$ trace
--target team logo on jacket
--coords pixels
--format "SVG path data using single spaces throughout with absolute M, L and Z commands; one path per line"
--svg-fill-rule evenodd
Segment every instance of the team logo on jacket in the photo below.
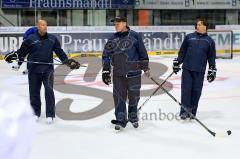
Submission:
M 35 42 L 34 40 L 32 44 L 42 43 L 41 42 L 40 40 L 35 40 Z
M 112 41 L 108 41 L 105 46 L 105 50 L 108 51 L 113 51 L 116 47 L 117 49 L 117 43 L 116 42 L 111 40 Z
M 188 40 L 196 40 L 198 38 L 191 38 Z
M 120 41 L 119 44 L 119 48 L 123 51 L 127 49 L 129 49 L 133 47 L 133 43 L 132 40 L 128 39 L 124 39 Z

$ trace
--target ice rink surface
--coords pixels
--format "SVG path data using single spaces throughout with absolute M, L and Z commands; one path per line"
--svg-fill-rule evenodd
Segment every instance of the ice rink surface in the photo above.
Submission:
M 143 108 L 140 114 L 145 115 L 146 119 L 140 116 L 140 128 L 134 129 L 129 123 L 124 131 L 117 133 L 114 131 L 114 127 L 110 122 L 114 117 L 114 111 L 112 110 L 97 117 L 87 120 L 66 120 L 62 119 L 57 116 L 54 125 L 47 125 L 45 122 L 45 111 L 44 92 L 42 88 L 42 115 L 38 124 L 38 129 L 29 158 L 34 159 L 106 159 L 114 158 L 115 159 L 131 158 L 142 159 L 150 159 L 154 158 L 163 159 L 168 158 L 189 159 L 210 159 L 214 158 L 219 159 L 237 159 L 240 155 L 239 151 L 240 145 L 240 60 L 240 56 L 235 56 L 233 60 L 223 59 L 217 59 L 217 79 L 212 83 L 204 82 L 204 86 L 199 105 L 197 117 L 212 130 L 218 133 L 222 133 L 228 130 L 232 130 L 232 135 L 227 137 L 213 137 L 195 121 L 180 121 L 176 119 L 172 119 L 172 114 L 176 115 L 179 111 L 179 106 L 167 94 L 154 96 L 150 100 Z M 20 73 L 25 69 L 25 65 L 17 72 L 11 70 L 11 65 L 3 61 L 0 61 L 0 77 L 1 81 L 0 86 L 2 92 L 10 92 L 29 100 L 27 76 Z M 55 90 L 56 103 L 63 98 L 72 98 L 73 100 L 70 110 L 75 113 L 87 111 L 97 106 L 103 100 L 94 97 L 78 94 L 72 94 L 61 92 Z M 90 82 L 83 81 L 83 75 L 87 69 L 82 67 L 78 70 L 71 71 L 72 75 L 65 78 L 65 82 L 71 84 L 84 86 L 112 92 L 112 86 L 108 87 L 101 83 L 101 72 L 98 73 L 96 81 Z M 181 72 L 177 75 L 173 75 L 169 80 L 174 86 L 170 92 L 180 101 L 180 82 Z M 169 67 L 167 71 L 160 78 L 166 78 L 171 72 L 172 58 L 151 57 L 151 61 L 163 64 Z M 149 88 L 157 88 L 156 84 L 142 85 L 142 90 Z M 141 97 L 139 104 L 140 106 L 148 97 Z M 159 115 L 159 110 L 163 114 L 169 115 L 169 119 Z M 150 118 L 151 113 L 155 113 L 157 117 Z

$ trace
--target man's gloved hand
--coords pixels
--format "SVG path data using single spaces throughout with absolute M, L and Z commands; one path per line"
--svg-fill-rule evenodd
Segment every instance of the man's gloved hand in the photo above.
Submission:
M 208 70 L 207 79 L 209 83 L 215 80 L 216 76 L 216 74 L 217 70 L 215 66 L 210 66 Z
M 80 67 L 80 63 L 73 59 L 69 59 L 65 61 L 64 64 L 66 65 L 71 69 L 79 69 Z
M 173 61 L 173 72 L 176 74 L 181 70 L 180 65 L 181 64 L 176 57 Z
M 6 54 L 4 58 L 4 59 L 7 63 L 11 63 L 14 61 L 12 60 L 17 60 L 18 59 L 18 55 L 17 52 L 13 51 L 11 52 Z
M 138 68 L 144 71 L 144 75 L 148 77 L 150 77 L 150 73 L 149 62 L 148 60 L 142 60 L 144 61 L 140 61 L 138 64 Z
M 149 68 L 144 70 L 144 75 L 148 77 L 150 77 L 150 69 Z
M 12 70 L 17 71 L 19 70 L 20 66 L 21 65 L 14 65 L 16 66 L 12 66 Z
M 111 84 L 111 80 L 110 71 L 103 71 L 102 74 L 102 81 L 107 85 Z

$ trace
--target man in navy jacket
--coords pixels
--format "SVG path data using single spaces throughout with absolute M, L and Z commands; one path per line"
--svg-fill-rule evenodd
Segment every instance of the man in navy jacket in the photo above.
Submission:
M 178 56 L 178 58 L 174 59 L 173 64 L 173 70 L 176 74 L 180 69 L 180 64 L 183 63 L 182 67 L 183 71 L 182 73 L 181 96 L 181 103 L 187 110 L 193 114 L 192 116 L 181 107 L 180 113 L 180 117 L 184 120 L 188 118 L 192 119 L 197 114 L 197 110 L 199 101 L 201 95 L 206 67 L 208 61 L 209 67 L 207 78 L 208 82 L 212 82 L 216 76 L 216 62 L 215 64 L 216 54 L 215 43 L 213 39 L 207 35 L 207 24 L 205 20 L 198 20 L 196 24 L 196 32 L 188 34 L 185 38 L 181 46 Z
M 108 85 L 111 83 L 111 65 L 113 68 L 113 94 L 115 106 L 115 110 L 116 122 L 115 129 L 118 130 L 125 127 L 129 120 L 136 129 L 138 125 L 137 107 L 140 96 L 141 80 L 141 73 L 144 69 L 145 74 L 149 76 L 149 69 L 148 64 L 149 60 L 148 55 L 141 36 L 136 32 L 132 30 L 127 26 L 127 22 L 126 17 L 118 16 L 114 19 L 116 32 L 109 39 L 105 46 L 102 57 L 103 70 L 102 75 L 102 79 L 105 84 Z M 128 113 L 126 111 L 126 100 L 127 96 L 129 100 Z
M 5 56 L 5 60 L 11 64 L 12 60 L 23 59 L 27 55 L 28 55 L 27 59 L 30 63 L 27 63 L 28 73 L 28 77 L 30 97 L 30 102 L 36 116 L 37 121 L 40 116 L 41 112 L 41 104 L 40 95 L 41 85 L 43 84 L 45 88 L 46 111 L 47 123 L 49 124 L 53 123 L 53 120 L 55 116 L 55 99 L 53 89 L 53 72 L 54 68 L 53 65 L 31 63 L 36 62 L 53 63 L 53 53 L 54 51 L 61 61 L 72 69 L 77 69 L 81 66 L 78 62 L 72 59 L 69 59 L 62 49 L 58 40 L 54 35 L 47 33 L 47 22 L 44 20 L 38 20 L 37 27 L 37 32 L 30 35 L 28 38 L 24 40 L 19 50 L 15 52 L 10 53 Z

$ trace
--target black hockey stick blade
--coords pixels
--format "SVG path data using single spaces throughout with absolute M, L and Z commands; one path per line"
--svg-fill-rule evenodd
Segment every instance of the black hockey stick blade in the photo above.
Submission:
M 210 130 L 209 129 L 209 133 L 213 135 L 215 137 L 223 137 L 230 136 L 232 134 L 231 130 L 226 131 L 228 132 L 222 133 L 217 133 L 213 132 Z

